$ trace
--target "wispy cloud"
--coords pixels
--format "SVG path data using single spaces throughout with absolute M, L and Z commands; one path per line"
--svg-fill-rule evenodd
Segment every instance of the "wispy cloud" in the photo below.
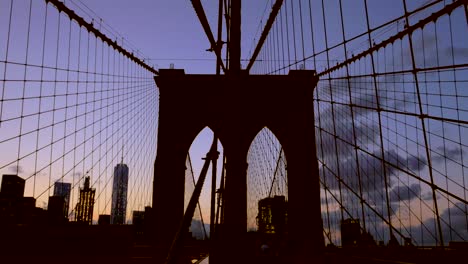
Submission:
M 8 170 L 13 173 L 17 174 L 22 173 L 24 173 L 24 171 L 22 167 L 22 166 L 17 165 L 19 166 L 14 165 L 16 166 L 12 166 L 8 167 Z

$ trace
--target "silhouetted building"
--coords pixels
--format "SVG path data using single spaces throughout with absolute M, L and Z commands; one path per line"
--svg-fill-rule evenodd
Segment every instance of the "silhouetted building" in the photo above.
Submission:
M 287 234 L 287 203 L 284 196 L 275 196 L 262 199 L 258 203 L 258 214 L 257 218 L 258 232 L 266 234 Z
M 132 221 L 134 236 L 135 240 L 139 243 L 144 243 L 142 244 L 148 243 L 154 234 L 153 231 L 154 217 L 153 210 L 150 206 L 146 206 L 144 211 L 132 211 Z
M 33 197 L 23 197 L 24 192 L 25 180 L 15 175 L 3 175 L 0 193 L 0 226 L 23 225 L 39 224 L 44 222 L 44 211 L 40 208 L 35 207 L 36 199 Z
M 36 208 L 35 205 L 36 200 L 32 197 L 2 197 L 0 200 L 0 221 L 2 225 L 30 225 L 36 222 L 42 222 L 37 219 L 38 216 L 44 216 L 36 211 L 41 208 Z
M 63 210 L 64 210 L 65 200 L 63 196 L 50 196 L 49 198 L 47 214 L 48 216 L 48 223 L 54 225 L 62 224 L 66 222 L 68 218 L 64 215 Z
M 368 247 L 371 246 L 375 246 L 377 245 L 376 242 L 373 237 L 370 233 L 364 230 L 363 231 L 361 234 L 360 241 L 359 239 L 358 245 L 360 246 L 364 246 Z
M 10 175 L 6 174 L 4 175 L 3 175 L 1 187 L 0 191 L 0 195 L 4 197 L 15 198 L 19 198 L 23 197 L 24 193 L 25 184 L 25 180 L 20 177 L 16 175 Z
M 114 169 L 113 186 L 112 193 L 111 216 L 111 224 L 124 224 L 126 219 L 127 192 L 128 186 L 128 179 L 129 169 L 126 164 L 120 163 Z
M 53 195 L 63 197 L 64 202 L 63 203 L 63 213 L 62 213 L 65 218 L 68 218 L 69 207 L 71 188 L 71 183 L 57 182 L 55 182 L 54 187 L 54 191 Z
M 348 246 L 357 246 L 361 236 L 360 224 L 358 219 L 345 219 L 341 221 L 341 235 L 342 245 L 343 247 Z
M 132 224 L 136 226 L 143 226 L 144 220 L 145 211 L 133 211 L 132 220 Z
M 400 245 L 396 237 L 392 234 L 391 233 L 390 238 L 388 244 L 389 247 L 396 247 L 400 246 Z
M 77 222 L 85 223 L 87 224 L 91 224 L 92 222 L 94 204 L 95 190 L 96 189 L 90 188 L 90 177 L 85 177 L 84 187 L 80 189 L 79 201 L 78 202 L 75 209 L 75 218 Z
M 98 221 L 98 225 L 110 225 L 110 215 L 99 215 Z
M 142 236 L 144 233 L 145 214 L 145 211 L 133 211 L 132 220 L 132 224 L 134 228 L 134 231 L 137 236 Z
M 449 241 L 449 247 L 453 249 L 468 250 L 468 241 Z M 411 246 L 413 246 L 412 244 Z

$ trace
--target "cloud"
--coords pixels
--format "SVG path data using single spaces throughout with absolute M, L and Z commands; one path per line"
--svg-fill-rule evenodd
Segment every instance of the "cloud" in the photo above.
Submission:
M 388 219 L 386 203 L 384 173 L 388 176 L 389 197 L 392 216 L 399 210 L 400 202 L 416 199 L 433 202 L 432 192 L 427 190 L 424 183 L 396 186 L 397 182 L 396 178 L 403 170 L 411 172 L 424 178 L 428 162 L 426 155 L 413 154 L 408 149 L 405 153 L 386 147 L 382 156 L 377 115 L 377 97 L 382 108 L 396 110 L 400 112 L 418 113 L 415 107 L 418 103 L 413 86 L 403 84 L 412 82 L 410 75 L 397 74 L 377 77 L 377 93 L 376 97 L 373 77 L 351 77 L 348 82 L 346 78 L 320 81 L 317 87 L 317 99 L 321 107 L 316 115 L 320 115 L 320 130 L 317 130 L 317 153 L 321 162 L 326 165 L 320 168 L 322 177 L 331 192 L 338 193 L 339 179 L 343 181 L 342 188 L 342 196 L 345 207 L 355 208 L 356 195 L 348 190 L 344 183 L 356 193 L 362 189 L 363 197 L 370 206 L 382 215 L 378 216 L 365 205 L 366 222 L 370 221 L 380 225 L 385 225 L 381 218 Z M 452 65 L 452 51 L 455 58 L 455 64 L 467 63 L 468 48 L 444 45 L 436 40 L 432 33 L 414 37 L 414 54 L 418 68 Z M 457 204 L 448 209 L 441 210 L 442 230 L 446 244 L 450 240 L 468 240 L 467 205 Z M 458 145 L 449 144 L 445 146 L 431 146 L 431 160 L 433 165 L 448 161 L 463 164 L 462 157 L 466 151 Z M 431 233 L 436 236 L 435 219 L 424 215 L 422 219 L 424 226 L 405 227 L 411 230 L 413 238 L 431 241 Z M 418 128 L 410 128 L 410 121 L 395 120 L 401 124 L 389 127 L 396 130 L 399 137 L 405 137 L 411 140 Z M 388 57 L 387 65 L 398 64 L 404 69 L 411 68 L 411 51 L 407 48 L 403 48 L 402 52 L 404 59 L 395 61 Z M 429 81 L 437 81 L 439 77 L 435 71 L 424 75 Z M 357 155 L 353 147 L 354 142 L 362 149 L 367 149 L 370 154 L 359 150 Z M 329 217 L 334 220 L 341 215 L 334 213 Z M 383 165 L 382 159 L 392 165 Z M 361 176 L 361 185 L 358 179 L 358 171 Z M 328 103 L 333 98 L 335 104 Z M 442 196 L 437 194 L 437 200 Z M 424 50 L 422 44 L 424 36 Z M 320 202 L 324 204 L 324 197 Z M 356 106 L 351 108 L 350 103 Z M 339 177 L 334 176 L 339 173 Z
M 352 143 L 356 140 L 357 144 L 362 147 L 367 145 L 378 144 L 377 140 L 379 135 L 378 123 L 376 118 L 378 105 L 377 97 L 380 107 L 402 111 L 414 112 L 414 106 L 417 101 L 414 93 L 406 91 L 407 87 L 403 85 L 395 85 L 404 81 L 405 74 L 393 74 L 377 77 L 377 90 L 374 84 L 374 77 L 366 77 L 336 78 L 330 81 L 326 80 L 320 81 L 317 87 L 317 100 L 320 104 L 319 114 L 321 119 L 321 128 L 335 136 L 331 136 L 324 132 L 318 140 L 322 140 L 321 144 L 317 144 L 321 148 L 319 153 L 324 155 L 321 159 L 325 160 L 329 155 L 342 160 L 346 160 L 351 154 L 345 153 L 346 149 L 334 144 L 350 145 L 342 142 L 334 137 L 336 136 L 346 142 Z M 444 62 L 434 63 L 429 61 L 436 57 L 427 55 L 441 53 L 451 56 L 444 56 L 451 58 L 452 52 L 459 58 L 468 57 L 468 48 L 462 47 L 450 47 L 437 46 L 438 42 L 433 34 L 417 35 L 414 38 L 416 62 L 424 62 L 428 65 L 436 66 Z M 460 148 L 437 149 L 445 156 L 454 159 L 460 158 Z M 417 170 L 420 157 L 414 157 L 408 160 L 410 169 Z M 442 162 L 444 158 L 434 154 L 433 161 Z M 404 48 L 403 54 L 411 55 L 409 48 Z M 410 60 L 402 62 L 411 67 Z M 333 99 L 336 104 L 327 103 Z M 388 65 L 395 64 L 390 59 Z M 356 107 L 350 108 L 351 103 Z
M 408 153 L 408 157 L 404 158 L 398 154 L 395 150 L 390 150 L 385 152 L 385 158 L 388 162 L 397 167 L 400 168 L 414 172 L 420 171 L 426 166 L 427 162 L 426 158 L 420 157 L 416 157 L 414 156 L 410 153 Z M 394 167 L 392 165 L 390 169 L 389 167 L 389 173 L 394 174 L 397 169 Z
M 327 204 L 327 201 L 329 205 L 331 203 L 335 203 L 334 202 L 333 198 L 329 198 L 328 200 L 324 197 L 322 197 L 321 196 L 320 201 L 322 205 L 323 205 Z
M 324 158 L 331 157 L 336 157 L 336 150 L 339 156 L 343 159 L 347 158 L 349 155 L 349 149 L 351 145 L 344 142 L 354 143 L 354 134 L 352 125 L 352 121 L 341 121 L 338 128 L 336 130 L 336 135 L 342 140 L 336 140 L 335 137 L 327 133 L 323 133 L 321 137 L 321 144 L 317 145 L 322 148 Z M 374 123 L 364 124 L 357 124 L 356 122 L 354 129 L 356 136 L 357 143 L 358 141 L 360 146 L 361 145 L 373 144 L 377 138 L 378 134 L 378 125 Z M 335 148 L 335 141 L 338 145 L 338 149 Z
M 209 236 L 210 230 L 210 226 L 209 224 L 205 224 L 200 220 L 192 219 L 190 230 L 192 232 L 192 236 L 197 239 L 202 240 L 202 239 L 206 239 L 205 234 L 205 229 L 206 231 L 206 235 Z
M 439 35 L 437 39 L 433 31 L 429 30 L 424 35 L 418 34 L 413 35 L 414 53 L 416 65 L 417 68 L 427 68 L 445 65 L 452 65 L 457 63 L 461 64 L 467 62 L 466 58 L 468 58 L 468 48 L 461 46 L 457 46 L 457 43 L 445 41 L 443 36 Z M 405 58 L 411 58 L 411 50 L 406 48 L 403 52 Z M 448 32 L 439 32 L 441 35 L 448 34 Z M 436 72 L 430 73 L 435 76 Z M 445 36 L 449 38 L 449 35 Z
M 339 228 L 341 220 L 341 211 L 339 210 L 332 210 L 334 211 L 329 211 L 328 214 L 326 212 L 322 212 L 322 220 L 324 228 L 328 229 L 332 229 Z M 347 218 L 345 213 L 344 217 Z
M 468 227 L 467 219 L 468 209 L 466 205 L 462 203 L 457 203 L 452 206 L 443 210 L 440 216 L 444 244 L 447 245 L 451 241 L 468 241 Z M 401 230 L 405 236 L 410 236 L 417 245 L 436 245 L 436 241 L 439 237 L 438 230 L 435 217 L 429 217 L 420 224 L 406 227 L 406 229 Z M 388 237 L 388 228 L 385 228 L 374 235 L 372 227 L 387 226 L 383 219 L 388 220 L 388 213 L 386 204 L 379 204 L 371 207 L 375 210 L 365 206 L 366 223 L 368 229 L 372 234 L 376 238 Z M 330 211 L 328 215 L 324 212 L 321 213 L 325 230 L 329 228 L 328 224 L 330 223 L 330 229 L 339 229 L 341 214 L 339 210 Z M 392 203 L 390 213 L 393 217 L 398 210 L 398 203 Z M 347 214 L 345 212 L 345 218 L 348 218 Z M 360 215 L 355 217 L 360 219 Z M 378 212 L 375 214 L 374 210 Z M 393 223 L 396 224 L 395 219 Z
M 372 206 L 372 209 L 367 206 L 364 207 L 365 216 L 366 224 L 370 224 L 377 225 L 384 224 L 384 219 L 388 221 L 388 212 L 387 208 L 385 204 L 380 203 Z M 341 219 L 341 210 L 334 210 L 327 212 L 322 210 L 322 219 L 324 228 L 328 228 L 329 223 L 331 229 L 340 227 Z M 352 218 L 360 220 L 362 226 L 361 214 L 359 211 L 359 215 L 355 215 L 351 216 L 345 211 L 343 211 L 343 215 L 344 219 Z M 397 204 L 391 204 L 390 208 L 390 215 L 393 216 L 395 215 L 399 208 Z
M 377 117 L 378 114 L 377 109 L 380 103 L 381 108 L 404 111 L 406 107 L 415 103 L 415 95 L 404 91 L 404 86 L 395 86 L 395 83 L 401 83 L 403 79 L 404 75 L 386 75 L 377 78 L 377 97 L 373 77 L 353 77 L 349 79 L 349 84 L 346 79 L 334 79 L 329 82 L 325 81 L 320 82 L 317 88 L 317 100 L 320 105 L 319 113 L 322 129 L 328 132 L 317 135 L 317 140 L 322 140 L 317 146 L 322 147 L 323 159 L 330 155 L 336 158 L 338 148 L 338 152 L 339 159 L 343 160 L 347 159 L 350 154 L 346 152 L 346 148 L 335 147 L 335 143 L 350 146 L 355 143 L 361 147 L 369 145 L 379 144 L 379 125 Z M 329 104 L 333 94 L 333 100 L 337 104 Z M 402 95 L 398 98 L 395 98 L 395 92 Z M 350 107 L 351 103 L 354 107 Z M 351 92 L 351 99 L 349 95 Z
M 388 220 L 389 213 L 387 209 L 387 205 L 381 202 L 373 206 L 373 210 L 366 206 L 364 209 L 366 216 L 366 223 L 383 224 L 385 224 L 383 219 Z M 394 216 L 398 210 L 399 209 L 399 205 L 395 203 L 391 203 L 390 206 L 390 216 Z
M 468 211 L 466 205 L 460 202 L 455 204 L 451 207 L 445 209 L 440 215 L 441 227 L 445 246 L 451 241 L 468 241 L 468 228 L 467 217 Z M 414 240 L 420 245 L 424 244 L 427 245 L 434 245 L 439 236 L 435 217 L 432 217 L 425 220 L 422 224 L 411 227 L 412 232 L 411 234 Z
M 462 47 L 454 47 L 453 46 L 453 51 L 456 57 L 464 57 L 464 58 L 468 57 L 468 48 Z M 447 50 L 446 48 L 446 52 L 451 54 L 452 50 L 452 49 L 448 48 Z
M 431 200 L 433 199 L 433 195 L 431 191 L 427 191 L 429 192 L 423 193 L 421 195 L 421 199 L 427 201 Z M 437 199 L 441 197 L 437 195 L 436 198 Z
M 385 161 L 393 165 L 384 165 L 382 161 L 382 156 L 380 151 L 374 152 L 372 156 L 362 152 L 358 154 L 359 162 L 359 172 L 361 176 L 361 185 L 362 191 L 366 193 L 380 191 L 385 188 L 384 172 L 385 170 L 389 179 L 388 185 L 391 186 L 392 182 L 391 177 L 396 175 L 400 170 L 398 168 L 415 172 L 420 171 L 426 167 L 426 161 L 424 158 L 411 156 L 404 157 L 400 155 L 393 150 L 388 150 L 384 152 Z M 352 156 L 344 162 L 339 163 L 341 178 L 345 181 L 348 186 L 354 190 L 359 190 L 359 184 L 357 172 L 357 163 L 355 158 Z M 321 170 L 324 170 L 325 179 L 330 189 L 338 189 L 338 184 L 328 184 L 329 183 L 337 183 L 337 180 L 334 174 L 327 169 L 322 167 Z
M 16 174 L 23 173 L 24 171 L 22 167 L 23 166 L 19 166 L 20 165 L 16 166 L 12 166 L 8 167 L 8 170 L 11 171 L 11 172 Z
M 466 205 L 460 202 L 449 208 L 443 211 L 440 217 L 443 222 L 442 232 L 446 241 L 454 240 L 457 241 L 468 241 L 468 230 L 467 215 L 468 213 Z
M 447 159 L 453 160 L 458 162 L 461 163 L 461 158 L 464 153 L 465 153 L 465 149 L 458 147 L 460 146 L 455 146 L 451 148 L 446 146 L 440 146 L 436 148 L 436 155 L 432 155 L 432 161 L 435 162 L 439 163 L 443 162 Z
M 421 190 L 421 188 L 419 184 L 412 184 L 409 186 L 402 186 L 394 187 L 390 192 L 390 201 L 392 202 L 409 201 L 419 196 L 419 194 Z
M 338 104 L 320 103 L 320 109 L 319 113 L 321 122 L 321 127 L 327 131 L 335 133 L 336 129 L 336 136 L 347 142 L 354 142 L 354 135 L 357 141 L 363 144 L 373 143 L 375 141 L 378 129 L 373 129 L 377 126 L 372 123 L 364 123 L 354 122 L 354 131 L 353 128 L 353 116 L 354 119 L 372 112 L 365 107 L 375 107 L 376 98 L 369 84 L 362 78 L 352 78 L 349 83 L 344 79 L 336 79 L 323 85 L 319 85 L 317 89 L 318 99 L 328 101 L 331 99 L 331 94 L 333 94 L 333 100 L 347 104 L 352 101 L 353 104 L 363 106 L 363 108 L 357 107 L 353 107 L 353 114 L 349 105 Z M 322 150 L 324 156 L 336 156 L 334 144 L 340 141 L 331 136 L 326 133 L 322 133 L 322 137 L 318 139 L 323 141 L 317 145 L 325 146 Z M 356 88 L 360 90 L 356 97 L 355 91 L 352 99 L 349 98 L 348 86 L 353 90 Z M 340 152 L 340 156 L 346 153 Z

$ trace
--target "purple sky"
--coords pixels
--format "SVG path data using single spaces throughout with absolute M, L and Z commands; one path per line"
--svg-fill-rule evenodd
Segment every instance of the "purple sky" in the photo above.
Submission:
M 174 63 L 176 68 L 183 68 L 188 73 L 215 73 L 215 61 L 208 61 L 215 58 L 213 53 L 206 51 L 210 46 L 202 27 L 190 2 L 185 0 L 161 0 L 157 1 L 151 0 L 126 1 L 106 0 L 95 1 L 91 0 L 74 0 L 77 4 L 83 3 L 97 14 L 93 14 L 84 8 L 88 12 L 94 16 L 98 16 L 124 36 L 147 56 L 154 59 L 166 59 L 150 61 L 158 68 L 168 68 L 170 63 Z M 247 59 L 253 44 L 253 37 L 257 30 L 259 21 L 268 1 L 243 1 L 242 42 L 242 58 Z M 214 35 L 217 30 L 217 21 L 218 1 L 202 1 L 208 19 Z M 185 59 L 203 59 L 201 60 L 183 60 Z M 265 17 L 269 14 L 268 7 Z M 69 6 L 74 7 L 71 1 Z
M 114 39 L 116 34 L 109 34 L 109 25 L 125 39 L 118 38 L 117 42 L 158 69 L 168 68 L 171 63 L 189 73 L 215 73 L 215 54 L 206 51 L 210 45 L 190 2 L 186 0 L 66 0 L 65 4 L 88 21 L 94 20 L 95 27 Z M 439 39 L 434 40 L 434 23 L 425 28 L 425 37 L 419 31 L 414 34 L 416 65 L 420 67 L 427 67 L 467 63 L 466 34 L 450 34 L 446 17 L 437 22 Z M 425 93 L 447 93 L 441 101 L 441 96 L 423 96 L 424 110 L 433 115 L 448 118 L 466 120 L 468 115 L 468 98 L 466 90 L 461 87 L 466 84 L 466 69 L 455 73 L 459 81 L 457 97 L 450 93 L 455 90 L 452 83 L 437 83 L 435 74 L 423 76 L 432 83 L 420 86 Z M 466 139 L 460 136 L 464 130 L 431 120 L 429 131 L 432 151 L 441 149 L 443 143 L 447 143 L 447 150 L 457 154 L 455 158 L 456 165 L 433 162 L 441 175 L 436 175 L 436 183 L 446 188 L 446 176 L 450 175 L 460 185 L 463 178 L 460 171 L 466 170 L 466 156 L 462 159 L 459 153 L 466 152 Z M 404 121 L 390 115 L 384 115 L 383 124 L 387 126 L 383 133 L 389 144 L 387 151 L 401 148 L 394 158 L 399 161 L 399 154 L 421 156 L 424 160 L 419 126 L 413 126 L 411 119 L 403 115 Z M 267 19 L 273 0 L 243 1 L 242 34 L 242 59 L 248 59 Z M 322 20 L 322 1 L 314 0 L 312 9 L 316 52 L 325 50 L 323 20 L 325 21 L 329 47 L 342 42 L 341 26 L 338 10 L 338 1 L 324 1 L 326 18 Z M 7 60 L 19 63 L 24 63 L 27 11 L 26 7 L 29 0 L 12 0 L 15 4 L 11 45 Z M 367 31 L 363 1 L 342 0 L 346 39 Z M 367 2 L 371 14 L 369 24 L 372 29 L 403 14 L 402 1 L 372 0 Z M 33 28 L 30 42 L 29 63 L 40 65 L 41 53 L 43 2 L 33 0 Z M 379 53 L 380 62 L 376 62 L 377 71 L 384 72 L 390 70 L 390 63 L 405 70 L 411 68 L 409 48 L 406 40 L 400 42 L 401 59 L 395 55 L 386 62 L 381 58 L 386 53 L 393 55 L 390 47 Z M 45 60 L 46 65 L 53 65 L 57 54 L 60 58 L 58 64 L 65 69 L 67 61 L 61 56 L 66 54 L 66 44 L 60 43 L 58 48 L 54 50 L 54 32 L 57 15 L 51 11 Z M 190 151 L 196 176 L 201 165 L 201 159 L 206 153 L 211 142 L 212 132 L 206 128 L 195 140 Z M 6 27 L 8 19 L 7 13 L 10 0 L 0 0 L 0 60 L 4 60 Z M 297 41 L 297 60 L 313 55 L 309 20 L 303 27 L 305 45 Z M 212 30 L 216 34 L 218 1 L 203 0 L 203 4 Z M 378 43 L 404 28 L 401 22 L 373 33 L 371 38 Z M 369 48 L 368 36 L 365 35 L 348 43 L 350 53 L 357 54 Z M 23 106 L 22 100 L 13 100 L 5 103 L 3 118 L 19 116 L 19 102 Z M 453 31 L 467 33 L 466 26 L 464 14 L 458 9 L 454 16 Z M 18 133 L 17 122 L 4 123 L 0 131 L 0 140 Z M 4 98 L 21 98 L 21 82 L 8 84 Z M 414 23 L 440 9 L 444 5 L 440 3 L 410 18 L 410 22 Z M 22 80 L 22 66 L 9 66 L 6 78 Z M 330 51 L 330 64 L 344 60 L 342 45 Z M 390 90 L 400 79 L 391 77 L 379 79 L 381 90 Z M 323 53 L 317 56 L 317 71 L 323 70 L 327 65 L 326 57 Z M 407 1 L 409 12 L 429 1 L 423 0 Z M 374 114 L 364 111 L 355 124 L 376 121 L 368 117 Z M 337 133 L 348 133 L 346 120 L 348 116 L 344 114 L 344 118 L 337 117 L 338 126 L 345 130 Z M 77 64 L 76 45 L 76 29 L 73 36 L 72 69 Z M 294 1 L 296 12 L 298 2 L 302 3 L 304 19 L 308 17 L 308 0 Z M 4 152 L 0 154 L 0 161 L 16 159 L 16 154 Z M 291 19 L 296 27 L 296 39 L 300 38 L 298 13 Z M 13 140 L 1 145 L 1 149 L 17 148 L 17 142 Z M 399 86 L 406 92 L 415 94 L 414 87 L 409 83 Z M 39 70 L 28 70 L 28 79 L 39 79 Z M 401 109 L 408 112 L 417 112 L 414 104 L 403 105 Z M 25 111 L 36 111 L 37 102 L 26 103 Z M 327 100 L 327 81 L 322 81 L 316 90 L 324 91 Z M 368 147 L 371 153 L 379 143 L 372 141 L 361 146 Z M 24 124 L 24 129 L 35 128 L 37 118 Z M 331 84 L 336 91 L 344 85 L 335 79 Z M 392 93 L 388 101 L 396 100 L 405 95 Z M 452 81 L 452 71 L 438 74 Z M 54 71 L 44 72 L 45 77 L 53 80 Z M 323 109 L 322 103 L 321 115 L 330 118 L 328 109 Z M 305 69 L 313 69 L 312 59 L 305 63 Z M 368 99 L 357 89 L 357 100 Z M 48 144 L 49 140 L 47 129 L 41 138 Z M 454 62 L 451 61 L 450 48 L 455 51 Z M 440 155 L 433 154 L 433 161 L 442 160 Z M 453 190 L 461 195 L 466 193 L 452 186 Z M 34 146 L 24 137 L 25 146 Z M 441 211 L 451 205 L 447 202 L 441 207 Z M 366 65 L 366 61 L 362 60 L 354 65 Z M 0 63 L 0 74 L 3 74 L 4 64 Z M 291 5 L 293 1 L 285 0 L 284 5 Z M 406 145 L 400 144 L 402 139 L 407 142 L 414 140 Z M 426 169 L 419 174 L 427 178 Z M 37 82 L 27 88 L 38 88 Z M 439 136 L 441 130 L 445 132 L 444 139 Z M 289 48 L 294 44 L 288 39 Z M 427 191 L 428 187 L 424 185 L 422 191 Z M 207 192 L 202 199 L 207 200 Z M 68 19 L 63 19 L 64 26 Z M 359 69 L 356 74 L 364 72 Z M 100 24 L 101 18 L 105 24 Z M 37 89 L 30 90 L 37 93 Z

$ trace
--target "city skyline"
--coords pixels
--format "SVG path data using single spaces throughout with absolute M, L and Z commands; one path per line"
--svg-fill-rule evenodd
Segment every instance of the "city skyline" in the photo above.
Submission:
M 468 50 L 464 36 L 466 15 L 462 6 L 380 47 L 382 42 L 450 5 L 449 1 L 300 1 L 286 1 L 250 74 L 287 75 L 291 69 L 315 70 L 319 73 L 374 48 L 379 48 L 330 73 L 324 73 L 314 91 L 315 123 L 321 186 L 322 211 L 330 244 L 341 240 L 337 230 L 341 219 L 350 214 L 382 240 L 389 240 L 389 224 L 400 232 L 402 236 L 410 236 L 422 244 L 432 244 L 453 239 L 468 239 L 466 211 L 468 148 L 466 123 L 468 119 L 466 80 Z M 16 174 L 25 180 L 25 196 L 36 198 L 36 206 L 45 208 L 57 182 L 71 183 L 69 215 L 79 200 L 79 189 L 89 176 L 89 187 L 96 189 L 93 222 L 102 214 L 112 214 L 115 166 L 123 158 L 129 169 L 125 218 L 151 204 L 159 118 L 159 91 L 154 82 L 154 74 L 103 42 L 49 3 L 24 0 L 0 0 L 0 37 L 0 86 L 1 90 L 0 139 L 0 175 Z M 88 23 L 156 70 L 169 67 L 182 68 L 189 74 L 214 74 L 216 61 L 193 7 L 186 1 L 141 1 L 137 4 L 126 1 L 69 0 L 64 3 Z M 275 134 L 266 127 L 251 144 L 247 160 L 249 177 L 249 228 L 254 227 L 255 201 L 266 197 L 270 188 L 287 197 L 287 156 Z M 273 1 L 243 1 L 241 65 L 245 68 L 270 12 Z M 216 128 L 205 127 L 195 135 L 189 153 L 193 163 L 193 175 L 197 178 Z M 211 176 L 207 176 L 200 200 L 205 223 L 209 223 Z M 203 3 L 211 29 L 217 29 L 217 2 Z M 219 158 L 217 175 L 221 174 L 222 163 Z

